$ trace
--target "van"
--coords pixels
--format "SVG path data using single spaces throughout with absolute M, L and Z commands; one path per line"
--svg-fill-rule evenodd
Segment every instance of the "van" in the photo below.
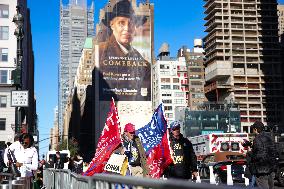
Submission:
M 63 150 L 59 151 L 60 153 L 60 157 L 61 161 L 65 162 L 64 163 L 64 169 L 68 169 L 69 160 L 70 156 L 70 151 L 68 150 Z M 56 160 L 56 152 L 58 151 L 52 150 L 52 151 L 48 151 L 46 157 L 46 161 L 49 161 L 47 160 L 52 159 L 54 163 Z

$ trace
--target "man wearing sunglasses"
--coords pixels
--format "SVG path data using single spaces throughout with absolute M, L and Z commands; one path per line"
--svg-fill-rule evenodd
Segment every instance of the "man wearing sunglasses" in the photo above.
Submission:
M 164 175 L 170 178 L 187 179 L 191 179 L 193 175 L 196 179 L 197 175 L 197 160 L 191 142 L 180 133 L 180 123 L 176 121 L 175 121 L 170 124 L 170 146 L 172 150 L 173 154 L 173 163 L 165 170 Z
M 135 135 L 135 125 L 131 124 L 132 123 L 127 123 L 124 128 L 124 133 L 122 137 L 123 139 L 123 149 L 121 153 L 124 153 L 128 158 L 131 174 L 132 176 L 143 177 L 148 176 L 149 170 L 147 163 L 145 150 L 144 149 L 140 140 L 138 136 Z

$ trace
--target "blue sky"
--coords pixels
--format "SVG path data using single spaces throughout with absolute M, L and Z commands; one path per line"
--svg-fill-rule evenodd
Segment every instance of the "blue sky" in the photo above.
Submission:
M 59 0 L 48 0 L 48 4 L 42 0 L 28 0 L 28 6 L 31 11 L 31 18 L 33 42 L 33 46 L 35 57 L 35 91 L 37 103 L 37 113 L 39 117 L 39 122 L 40 140 L 49 137 L 50 129 L 53 125 L 54 115 L 53 110 L 58 101 L 58 75 L 59 53 Z M 178 0 L 174 1 L 166 0 L 150 0 L 150 2 L 154 3 L 154 38 L 155 52 L 157 52 L 162 43 L 167 42 L 170 46 L 171 56 L 176 56 L 177 51 L 182 45 L 186 45 L 190 48 L 192 48 L 194 38 L 200 38 L 204 37 L 203 5 L 205 1 L 201 0 Z M 103 8 L 107 0 L 95 0 L 95 22 L 97 22 L 99 9 Z M 49 140 L 40 143 L 40 155 L 48 151 Z M 280 0 L 279 2 L 284 3 L 284 0 Z

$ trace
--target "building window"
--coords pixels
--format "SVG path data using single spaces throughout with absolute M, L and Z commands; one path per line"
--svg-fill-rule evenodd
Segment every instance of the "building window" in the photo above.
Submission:
M 171 96 L 171 93 L 162 93 L 162 96 Z
M 172 106 L 164 106 L 165 110 L 172 110 Z
M 174 99 L 174 104 L 184 104 L 184 100 L 182 99 Z
M 6 119 L 4 118 L 0 118 L 0 130 L 5 130 L 6 126 Z
M 7 80 L 8 76 L 7 75 L 8 71 L 6 70 L 0 70 L 0 84 L 7 84 Z
M 165 113 L 165 117 L 169 118 L 173 118 L 173 113 Z
M 161 83 L 170 83 L 170 78 L 161 78 Z
M 7 105 L 7 96 L 0 96 L 0 108 L 6 107 Z
M 169 85 L 161 85 L 161 89 L 171 89 L 171 86 Z
M 173 89 L 180 89 L 180 86 L 178 85 L 173 85 Z
M 5 62 L 9 61 L 8 60 L 8 49 L 6 48 L 0 48 L 0 61 Z
M 9 36 L 9 27 L 7 26 L 0 26 L 0 40 L 8 40 Z
M 173 78 L 173 83 L 179 83 L 179 78 Z
M 172 100 L 164 99 L 161 101 L 166 104 L 171 104 L 172 102 Z
M 6 5 L 0 4 L 0 18 L 8 18 L 9 16 L 9 5 Z
M 183 97 L 184 96 L 184 92 L 175 92 L 175 97 Z

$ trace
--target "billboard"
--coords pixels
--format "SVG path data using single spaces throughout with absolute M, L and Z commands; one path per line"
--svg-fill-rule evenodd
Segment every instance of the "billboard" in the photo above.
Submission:
M 98 138 L 106 121 L 109 103 L 113 97 L 116 102 L 120 123 L 123 128 L 126 123 L 133 123 L 137 129 L 146 125 L 151 119 L 152 114 L 151 75 L 152 54 L 153 50 L 152 43 L 152 9 L 151 5 L 147 3 L 136 5 L 136 1 L 122 0 L 110 0 L 100 12 L 100 20 L 98 25 L 95 40 L 94 38 L 93 56 L 95 64 L 93 83 L 95 103 L 95 114 L 93 117 L 95 121 L 96 138 Z
M 101 32 L 97 36 L 98 51 L 99 71 L 99 101 L 110 101 L 112 97 L 118 101 L 151 101 L 151 49 L 150 14 L 144 15 L 140 11 L 138 15 L 128 0 L 112 1 L 112 4 L 105 9 L 104 15 L 101 19 Z

